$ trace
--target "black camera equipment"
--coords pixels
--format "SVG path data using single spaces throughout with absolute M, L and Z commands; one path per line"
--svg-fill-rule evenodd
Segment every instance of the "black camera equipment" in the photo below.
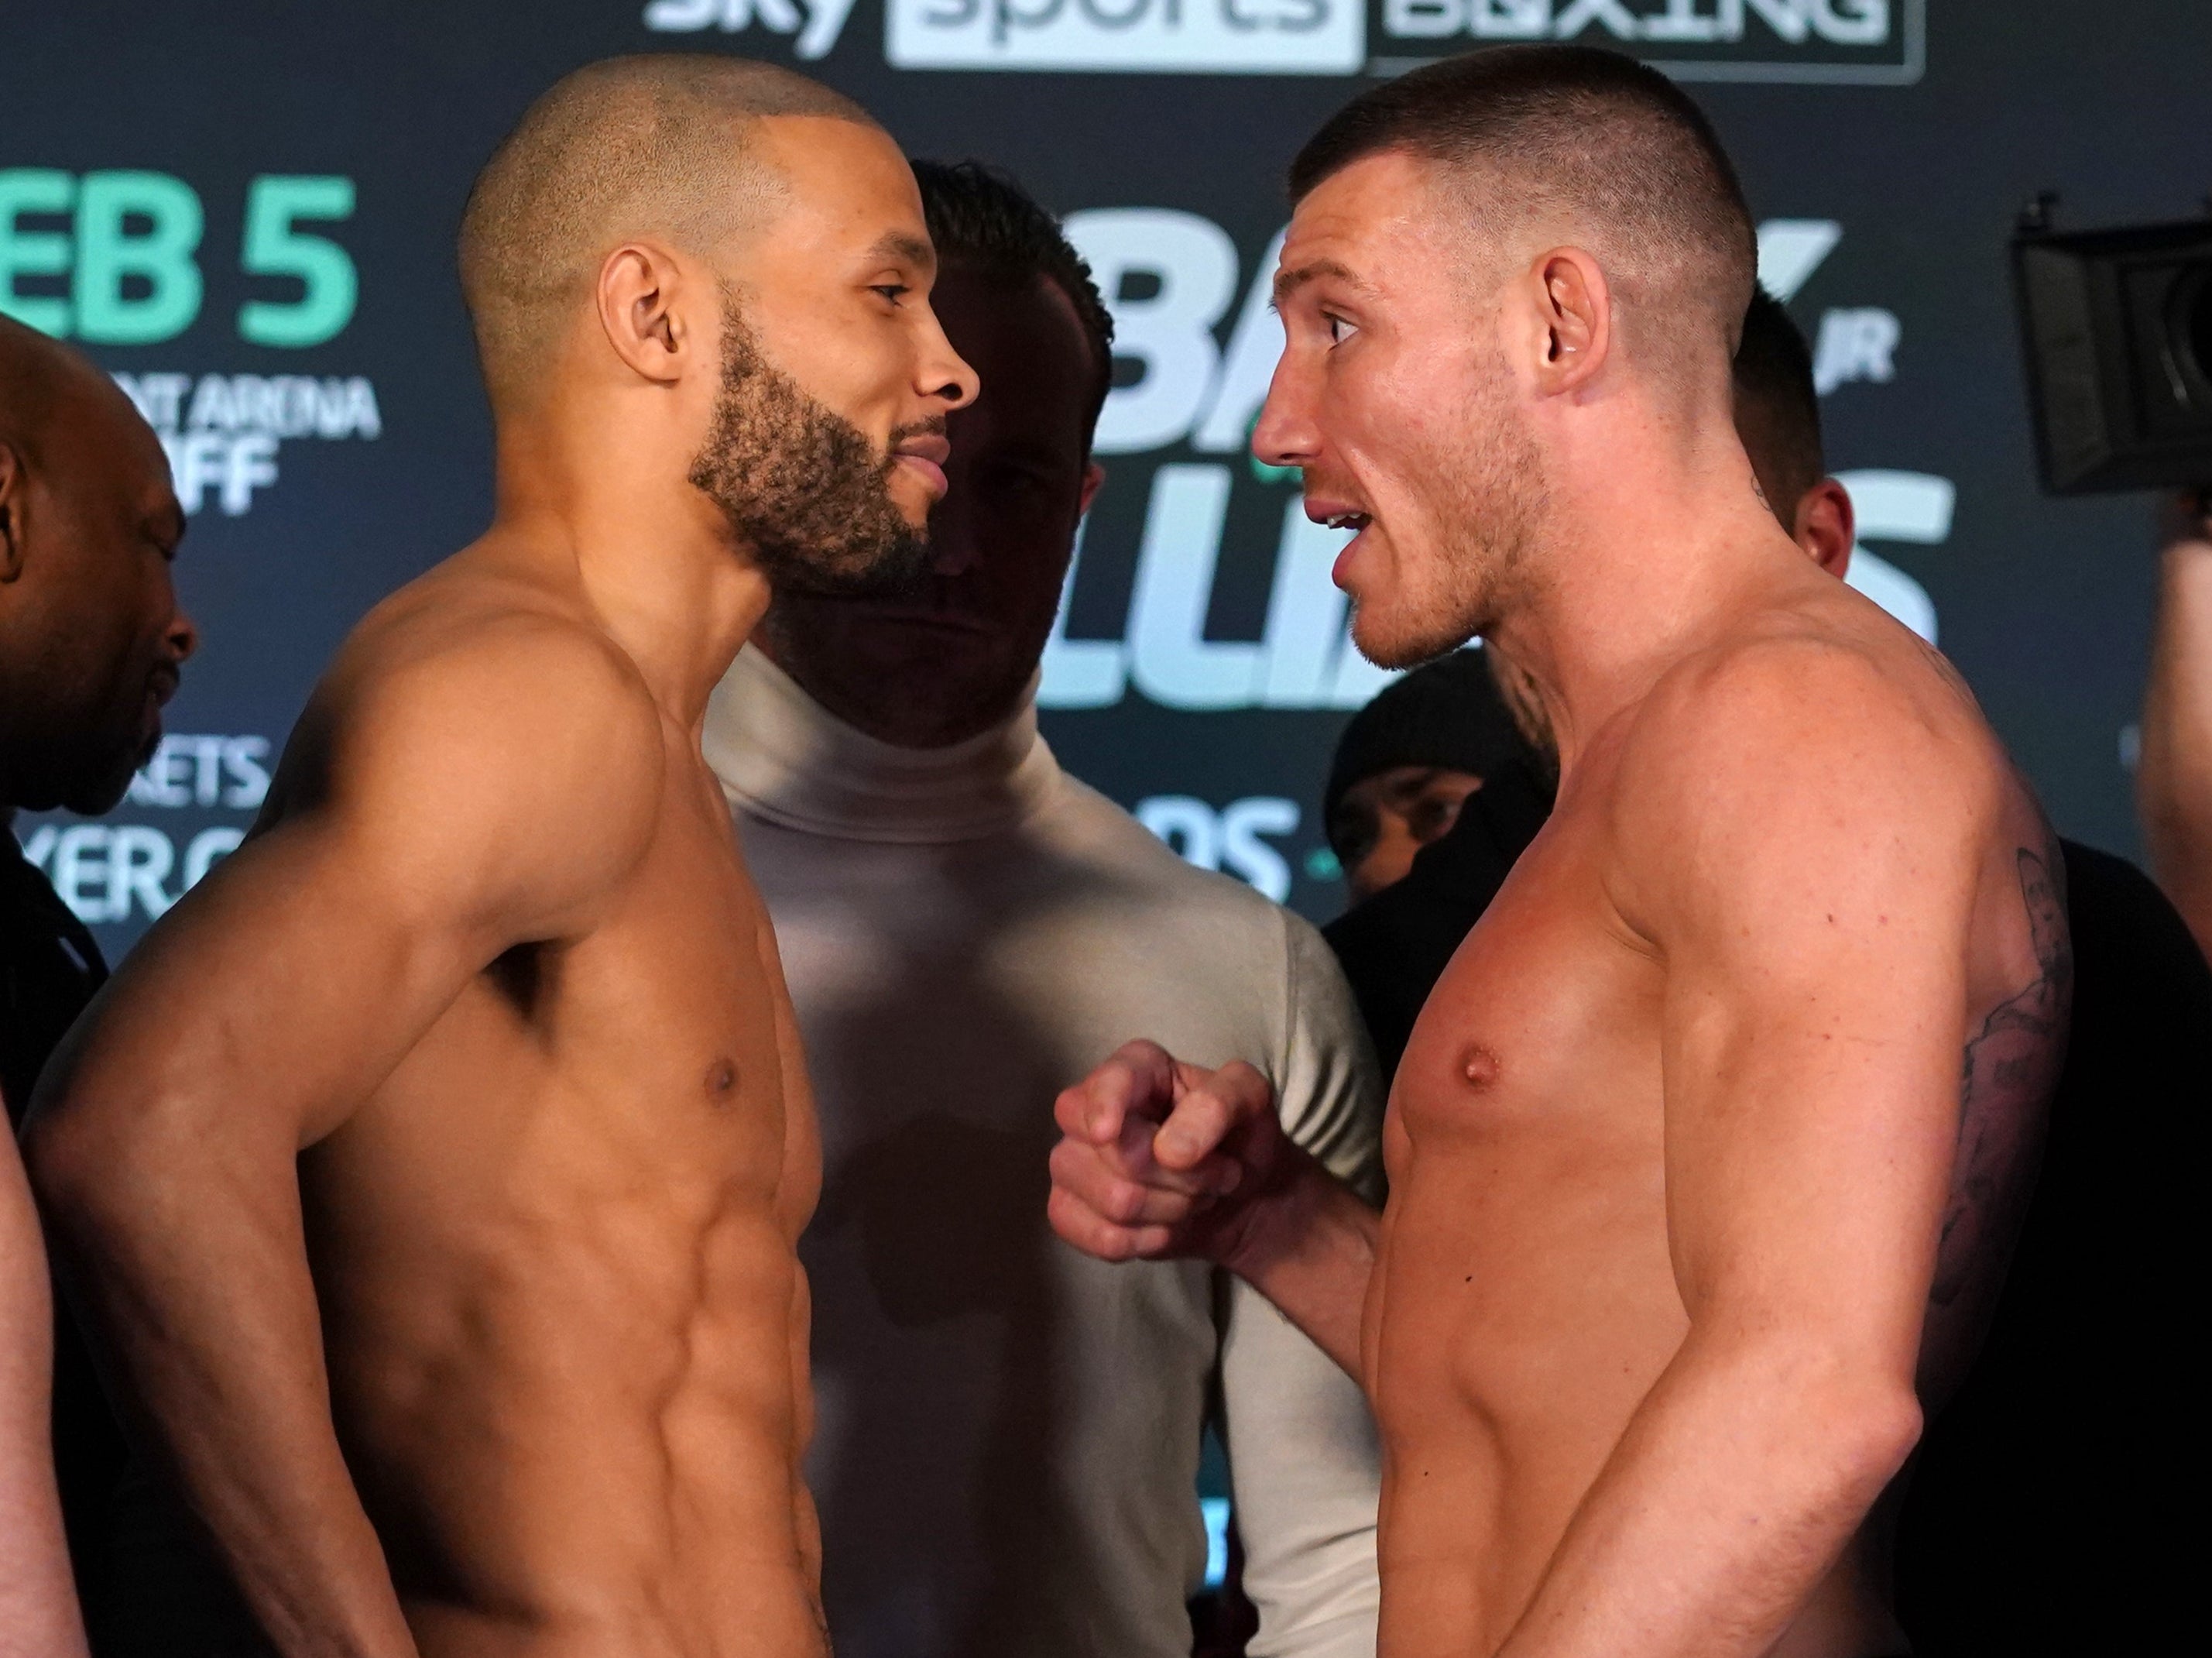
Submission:
M 2061 234 L 2051 224 L 2057 198 L 2046 192 L 2024 210 L 2012 247 L 2043 484 L 2059 494 L 2212 485 L 2212 203 L 2205 217 L 2188 222 Z

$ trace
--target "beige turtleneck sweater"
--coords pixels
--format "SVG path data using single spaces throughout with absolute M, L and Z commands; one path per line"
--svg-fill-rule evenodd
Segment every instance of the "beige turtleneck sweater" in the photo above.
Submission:
M 1199 1583 L 1206 1550 L 1194 1489 L 1203 1418 L 1217 1410 L 1229 1451 L 1247 1588 L 1262 1613 L 1255 1655 L 1371 1658 L 1375 1639 L 1376 1460 L 1371 1423 L 1355 1385 L 1249 1288 L 1194 1262 L 1104 1265 L 1060 1244 L 1044 1221 L 1054 1097 L 1130 1037 L 1150 1036 L 1194 1063 L 1249 1059 L 1272 1078 L 1288 1131 L 1340 1175 L 1372 1190 L 1379 1170 L 1380 1090 L 1352 1002 L 1326 947 L 1310 926 L 1236 881 L 1188 866 L 1109 801 L 1060 771 L 1027 705 L 1006 726 L 944 750 L 896 749 L 839 722 L 750 647 L 714 695 L 704 748 L 732 802 L 749 864 L 772 913 L 817 1097 L 825 1165 L 823 1198 L 801 1250 L 812 1283 L 817 1431 L 807 1467 L 824 1527 L 824 1600 L 839 1658 L 1188 1658 L 1187 1597 Z

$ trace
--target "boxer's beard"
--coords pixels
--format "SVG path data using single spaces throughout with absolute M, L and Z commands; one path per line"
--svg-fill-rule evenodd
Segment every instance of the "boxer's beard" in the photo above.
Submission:
M 1401 570 L 1402 590 L 1389 606 L 1362 607 L 1354 618 L 1353 637 L 1361 652 L 1382 667 L 1407 667 L 1444 655 L 1492 628 L 1500 617 L 1518 607 L 1531 582 L 1530 558 L 1547 501 L 1542 452 L 1512 397 L 1512 379 L 1501 347 L 1494 344 L 1490 359 L 1466 391 L 1449 449 L 1416 456 L 1413 475 L 1430 479 L 1430 518 L 1437 527 L 1438 543 L 1422 560 Z
M 927 569 L 927 532 L 908 523 L 888 490 L 896 458 L 877 451 L 860 429 L 817 401 L 766 358 L 732 299 L 725 295 L 720 386 L 706 440 L 687 478 L 718 505 L 775 590 L 847 597 L 903 589 L 917 581 Z M 918 430 L 942 429 L 927 425 L 895 432 L 894 442 Z

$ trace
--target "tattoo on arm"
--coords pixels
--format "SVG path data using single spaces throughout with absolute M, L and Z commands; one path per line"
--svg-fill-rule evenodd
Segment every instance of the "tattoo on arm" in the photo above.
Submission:
M 1996 1006 L 1964 1049 L 1958 1148 L 1951 1199 L 1944 1217 L 1931 1300 L 1945 1307 L 1956 1299 L 1971 1276 L 2027 1124 L 2055 1082 L 2063 1054 L 2072 983 L 2073 962 L 2060 850 L 2053 838 L 2039 852 L 2022 847 L 2015 851 L 2022 897 L 2039 971 L 2035 979 Z

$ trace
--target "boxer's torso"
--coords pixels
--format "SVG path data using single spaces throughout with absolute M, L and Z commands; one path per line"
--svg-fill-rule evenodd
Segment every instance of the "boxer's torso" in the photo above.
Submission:
M 577 937 L 515 946 L 472 981 L 344 1125 L 301 1158 L 301 1189 L 339 1437 L 425 1658 L 496 1654 L 794 1657 L 823 1653 L 811 1509 L 796 1470 L 805 1433 L 804 1285 L 793 1247 L 818 1186 L 818 1147 L 772 938 L 696 740 L 663 715 L 660 797 L 644 850 Z
M 1625 753 L 1637 739 L 1633 708 L 1603 728 L 1565 780 L 1556 812 L 1439 980 L 1414 1030 L 1395 1085 L 1385 1142 L 1392 1186 L 1380 1262 L 1366 1307 L 1364 1365 L 1387 1450 L 1379 1553 L 1385 1587 L 1381 1649 L 1389 1658 L 1458 1658 L 1495 1652 L 1526 1609 L 1575 1511 L 1690 1327 L 1670 1255 L 1664 1155 L 1663 952 L 1625 921 L 1608 884 L 1621 858 L 1618 805 Z M 2009 783 L 2002 844 L 1989 845 L 1977 904 L 1961 1043 L 2039 970 L 2023 908 L 2017 849 L 2053 845 L 2031 802 Z M 1850 1556 L 1776 1651 L 1832 1658 L 1880 1658 L 1895 1631 Z M 2021 1119 L 1988 1137 L 1980 1177 L 2009 1199 L 2025 1169 L 2038 1123 Z M 1972 1282 L 1952 1302 L 1974 1317 L 2010 1238 L 2002 1225 L 1961 1232 Z M 2002 766 L 1978 718 L 1958 715 L 1962 765 Z M 1926 674 L 1939 704 L 1932 668 L 1901 657 L 1899 671 Z

